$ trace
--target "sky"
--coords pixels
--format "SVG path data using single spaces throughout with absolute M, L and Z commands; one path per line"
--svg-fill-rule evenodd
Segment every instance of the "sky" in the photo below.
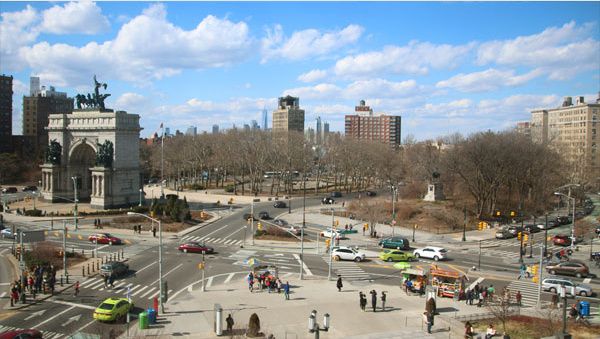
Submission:
M 200 131 L 211 131 L 214 123 L 225 129 L 256 121 L 261 125 L 263 107 L 269 112 L 269 128 L 278 97 L 289 95 L 300 97 L 300 107 L 306 111 L 305 128 L 315 127 L 317 117 L 330 124 L 331 131 L 344 131 L 344 115 L 351 114 L 362 99 L 376 112 L 402 116 L 402 135 L 424 140 L 459 132 L 465 135 L 484 130 L 503 130 L 513 127 L 517 121 L 529 121 L 531 109 L 558 107 L 564 96 L 584 96 L 587 102 L 595 102 L 600 90 L 600 2 L 172 2 L 4 2 L 0 4 L 0 74 L 13 75 L 13 134 L 22 134 L 22 96 L 29 94 L 29 76 L 40 76 L 42 85 L 55 87 L 71 96 L 93 92 L 93 75 L 108 85 L 106 107 L 139 114 L 143 138 L 152 135 L 163 122 L 172 132 L 194 126 Z

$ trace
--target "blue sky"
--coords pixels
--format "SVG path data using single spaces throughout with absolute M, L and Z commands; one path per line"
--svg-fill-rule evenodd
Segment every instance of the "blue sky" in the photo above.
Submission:
M 21 132 L 22 96 L 28 93 L 30 75 L 40 76 L 42 85 L 51 85 L 72 95 L 91 92 L 93 74 L 108 85 L 107 107 L 141 115 L 142 137 L 152 134 L 163 121 L 169 128 L 185 131 L 190 124 L 208 132 L 216 122 L 222 129 L 260 119 L 263 106 L 270 112 L 276 107 L 277 97 L 289 94 L 300 97 L 300 106 L 306 110 L 306 126 L 313 126 L 318 115 L 336 131 L 343 131 L 343 119 L 362 98 L 377 112 L 403 116 L 402 136 L 412 135 L 421 140 L 459 132 L 466 134 L 487 129 L 502 130 L 530 117 L 529 111 L 534 108 L 559 106 L 563 96 L 585 96 L 588 102 L 595 101 L 600 90 L 600 2 L 172 2 L 0 2 L 0 73 L 14 75 L 13 127 L 15 135 Z

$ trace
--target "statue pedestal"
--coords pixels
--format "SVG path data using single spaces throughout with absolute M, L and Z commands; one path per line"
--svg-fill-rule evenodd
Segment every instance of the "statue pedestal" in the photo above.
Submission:
M 106 209 L 113 205 L 112 192 L 112 172 L 111 168 L 99 167 L 90 167 L 92 182 L 92 190 L 90 199 L 91 207 L 95 209 Z
M 440 183 L 435 183 L 433 184 L 429 184 L 427 193 L 423 200 L 426 201 L 436 201 L 445 200 L 445 197 L 443 193 L 443 185 Z
M 39 187 L 40 192 L 43 199 L 53 202 L 65 202 L 65 199 L 60 198 L 64 196 L 69 192 L 64 192 L 61 190 L 62 184 L 61 184 L 64 180 L 63 175 L 63 171 L 60 165 L 46 163 L 41 165 L 40 165 L 42 172 L 42 182 L 41 187 Z

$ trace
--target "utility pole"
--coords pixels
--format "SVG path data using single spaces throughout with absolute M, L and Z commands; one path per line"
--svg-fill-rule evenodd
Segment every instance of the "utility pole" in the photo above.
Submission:
M 253 247 L 255 245 L 254 238 L 254 199 L 252 199 L 251 208 L 251 229 L 252 243 Z
M 521 224 L 521 229 L 520 234 L 521 232 L 520 242 L 519 257 L 519 261 L 522 265 L 523 261 L 523 246 L 524 230 L 523 225 L 524 227 L 524 222 L 522 219 Z
M 481 246 L 482 240 L 479 240 L 479 250 L 478 265 L 478 269 L 480 272 L 481 268 L 481 260 L 482 248 Z
M 396 223 L 395 208 L 396 191 L 396 187 L 393 185 L 391 186 L 392 192 L 392 219 L 391 223 L 392 227 L 392 236 L 396 235 L 395 234 L 395 230 L 394 227 Z
M 74 218 L 75 230 L 79 229 L 78 228 L 78 205 L 77 186 L 77 177 L 75 176 L 72 177 L 74 188 Z
M 304 262 L 303 256 L 304 248 L 303 242 L 304 238 L 305 219 L 306 201 L 306 180 L 305 173 L 303 173 L 303 215 L 301 233 L 301 252 L 300 257 L 301 261 L 300 270 L 300 280 L 303 280 Z
M 161 125 L 162 130 L 161 145 L 161 199 L 164 198 L 164 192 L 163 188 L 164 182 L 164 136 L 165 138 L 164 131 L 164 126 L 162 122 Z
M 203 249 L 202 254 L 202 292 L 205 292 L 205 272 L 205 252 Z
M 542 289 L 543 269 L 543 263 L 544 253 L 545 249 L 540 248 L 540 257 L 538 273 L 539 277 L 538 278 L 538 287 L 537 304 L 537 308 L 541 310 L 541 295 Z
M 21 277 L 21 286 L 26 286 L 25 270 L 24 253 L 25 253 L 23 243 L 23 238 L 24 234 L 22 229 L 19 230 L 20 240 L 20 253 L 19 257 L 20 261 Z M 21 299 L 22 303 L 25 303 L 26 294 L 24 290 L 22 294 L 21 292 Z
M 330 232 L 330 239 L 328 251 L 327 251 L 329 255 L 329 259 L 328 276 L 328 280 L 331 280 L 332 264 L 332 254 L 331 252 L 333 240 L 334 226 L 334 209 L 332 208 L 331 207 L 332 225 Z
M 63 220 L 63 267 L 66 279 L 67 284 L 68 282 L 68 275 L 67 264 L 66 247 L 67 229 L 65 220 Z
M 466 240 L 466 232 L 467 216 L 466 205 L 463 209 L 464 217 L 464 223 L 463 230 L 462 241 L 465 242 Z
M 548 215 L 546 212 L 545 217 L 545 224 L 544 241 L 544 246 L 543 255 L 546 256 L 547 254 L 547 248 L 548 230 Z

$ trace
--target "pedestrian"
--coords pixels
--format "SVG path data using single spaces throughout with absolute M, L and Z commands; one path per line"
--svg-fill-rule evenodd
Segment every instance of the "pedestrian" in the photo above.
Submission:
M 376 312 L 377 294 L 375 290 L 373 290 L 370 292 L 371 296 L 371 300 L 373 312 Z
M 226 317 L 227 330 L 229 334 L 231 334 L 233 329 L 234 323 L 234 321 L 232 317 L 231 313 L 229 313 L 227 319 Z
M 518 290 L 515 296 L 516 297 L 516 301 L 518 306 L 521 306 L 522 295 L 520 291 L 521 290 Z
M 427 327 L 427 331 L 430 335 L 432 333 L 431 329 L 434 324 L 434 314 L 431 312 L 426 312 Z
M 276 285 L 277 293 L 279 294 L 281 292 L 282 284 L 281 280 L 278 278 L 277 278 L 275 287 Z
M 554 291 L 552 295 L 552 306 L 553 308 L 557 308 L 558 302 L 558 298 L 559 300 L 558 296 L 557 291 Z
M 341 275 L 338 275 L 337 283 L 336 284 L 338 291 L 339 292 L 341 292 L 341 290 L 343 286 L 342 279 Z
M 268 277 L 264 280 L 266 280 L 265 283 L 268 290 L 268 293 L 271 293 L 272 287 L 271 279 Z
M 495 289 L 492 284 L 488 287 L 487 296 L 489 300 L 493 300 L 492 299 L 495 293 Z
M 156 227 L 153 227 L 152 229 L 153 237 L 156 237 Z
M 523 263 L 521 263 L 519 271 L 519 275 L 517 279 L 518 280 L 519 280 L 523 277 L 525 276 L 526 268 L 525 264 Z
M 283 287 L 284 291 L 285 300 L 289 300 L 290 286 L 288 281 L 287 280 Z
M 472 290 L 468 290 L 466 291 L 466 295 L 465 304 L 467 305 L 472 304 L 472 296 L 473 292 Z
M 11 287 L 10 302 L 12 308 L 16 303 L 17 303 L 19 298 L 18 291 L 16 285 L 13 285 L 12 289 Z
M 480 291 L 479 295 L 477 307 L 482 307 L 485 299 L 485 290 L 481 292 Z
M 109 275 L 108 280 L 108 284 L 112 287 L 110 288 L 114 288 L 114 277 L 111 275 Z
M 108 275 L 103 275 L 104 288 L 107 289 L 108 287 Z
M 137 225 L 133 225 L 133 230 L 135 235 L 137 232 Z
M 471 324 L 468 320 L 465 324 L 465 333 L 464 338 L 467 339 L 472 339 L 474 334 L 472 325 Z
M 365 294 L 361 292 L 359 292 L 360 302 L 361 309 L 364 311 L 366 311 L 367 300 Z
M 79 281 L 76 281 L 74 288 L 74 296 L 77 297 L 79 293 L 80 285 Z
M 28 289 L 30 293 L 33 293 L 34 286 L 34 282 L 32 274 L 31 273 L 28 277 L 27 282 Z
M 382 303 L 382 310 L 385 311 L 385 306 L 387 295 L 386 297 L 386 292 L 384 291 L 382 291 L 381 299 Z
M 362 232 L 364 237 L 366 229 L 366 225 L 363 225 Z

